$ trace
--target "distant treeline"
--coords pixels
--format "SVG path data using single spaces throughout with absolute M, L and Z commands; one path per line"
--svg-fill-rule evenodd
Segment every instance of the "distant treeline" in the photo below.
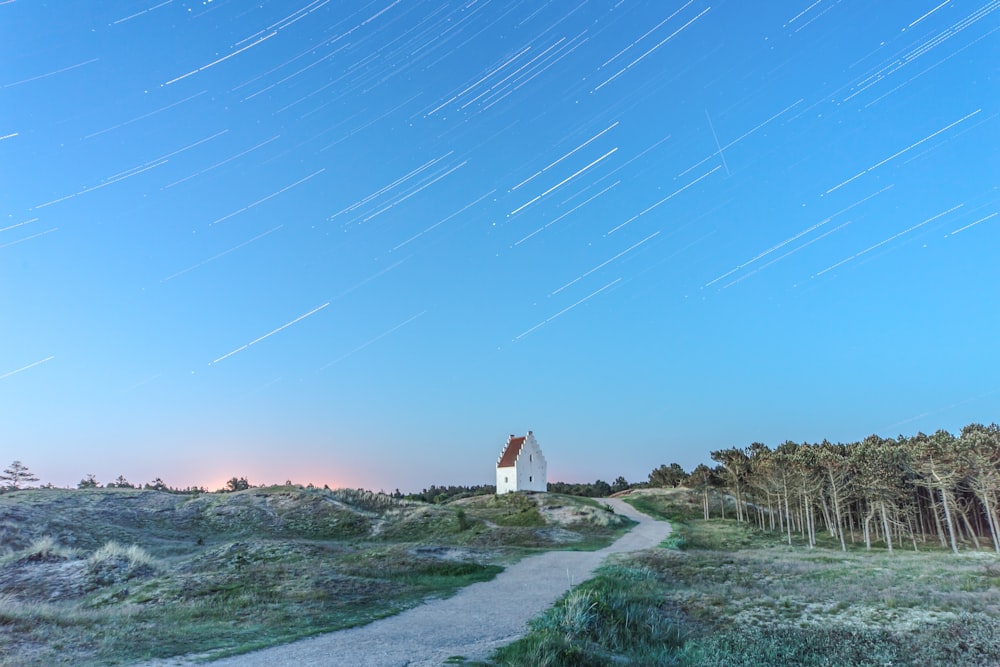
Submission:
M 416 501 L 439 504 L 462 498 L 483 495 L 491 495 L 496 493 L 496 485 L 448 486 L 439 486 L 433 485 L 417 493 L 403 494 L 397 489 L 391 496 Z
M 958 553 L 959 544 L 1000 551 L 1000 425 L 969 424 L 957 437 L 946 431 L 889 438 L 872 435 L 859 442 L 833 444 L 827 441 L 812 444 L 787 441 L 773 449 L 761 443 L 710 452 L 714 467 L 701 464 L 688 474 L 676 464 L 661 466 L 650 474 L 650 484 L 660 486 L 684 485 L 701 492 L 705 519 L 710 517 L 712 491 L 731 495 L 736 521 L 754 523 L 759 529 L 784 534 L 791 545 L 793 532 L 800 535 L 810 547 L 815 545 L 817 532 L 825 531 L 846 550 L 846 541 L 863 540 L 868 549 L 874 541 L 884 542 L 888 549 L 905 545 L 915 549 L 929 539 Z M 724 516 L 726 504 L 718 502 L 719 514 Z
M 397 489 L 391 496 L 417 501 L 439 504 L 462 498 L 483 495 L 491 495 L 496 493 L 496 485 L 448 486 L 439 486 L 433 485 L 417 493 L 403 494 Z M 604 497 L 616 492 L 626 490 L 632 487 L 623 477 L 619 476 L 612 485 L 600 480 L 590 483 L 580 483 L 548 482 L 548 492 L 588 497 Z

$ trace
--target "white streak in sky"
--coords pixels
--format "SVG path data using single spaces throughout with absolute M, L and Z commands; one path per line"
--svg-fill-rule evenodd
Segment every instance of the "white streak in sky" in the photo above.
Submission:
M 894 154 L 858 173 L 850 178 L 827 190 L 824 194 L 829 194 L 844 186 L 862 176 L 872 171 L 936 136 L 959 124 L 981 112 L 982 109 L 978 109 L 973 112 L 951 123 L 943 128 L 912 144 Z
M 650 54 L 672 39 L 677 35 L 696 21 L 709 11 L 712 7 L 706 7 L 703 11 L 683 25 L 667 37 L 645 52 L 611 77 L 594 88 L 592 92 L 595 92 L 623 74 L 644 59 Z
M 157 374 L 146 378 L 124 389 L 122 393 L 127 393 L 132 391 L 153 381 L 161 377 L 161 374 Z
M 782 27 L 785 27 L 800 18 L 809 11 L 815 7 L 823 1 L 821 0 L 816 0 L 813 3 L 787 21 Z
M 722 286 L 722 289 L 726 289 L 741 282 L 747 278 L 760 272 L 781 260 L 786 258 L 823 239 L 844 228 L 852 223 L 852 221 L 846 221 L 840 225 L 812 239 L 766 263 Z
M 704 287 L 708 287 L 765 257 L 811 232 L 825 225 L 838 216 L 885 192 L 893 187 L 891 184 L 863 198 L 827 217 L 819 222 L 803 230 L 763 251 L 755 256 L 705 284 Z M 829 234 L 825 234 L 800 247 L 808 245 Z M 792 253 L 785 253 L 780 259 Z M 770 261 L 766 266 L 775 263 Z M 725 288 L 734 283 L 728 283 Z
M 424 115 L 428 116 L 432 115 L 470 91 L 478 85 L 517 59 L 531 49 L 529 45 L 502 64 L 498 66 L 470 85 L 463 90 L 430 111 Z
M 695 0 L 690 0 L 678 9 L 652 28 L 600 65 L 599 69 L 603 68 L 615 60 L 644 39 L 690 5 Z
M 228 163 L 280 138 L 280 134 L 274 136 L 252 147 L 214 164 L 208 167 L 186 177 L 168 184 L 162 188 L 165 189 L 172 187 Z
M 314 0 L 314 1 L 267 27 L 264 31 L 275 29 L 280 30 L 294 23 L 328 3 L 328 0 Z
M 0 379 L 3 379 L 34 367 L 47 362 L 55 358 L 54 356 L 50 356 L 46 358 L 35 362 L 18 369 L 0 375 Z
M 722 148 L 720 144 L 709 114 L 707 108 L 705 111 L 712 135 L 717 147 L 717 149 L 723 163 L 727 176 L 731 175 L 726 162 Z
M 25 221 L 8 226 L 9 227 L 0 228 L 0 232 L 2 232 L 35 222 L 40 218 L 36 217 Z
M 455 151 L 450 151 L 440 157 L 431 160 L 385 186 L 345 208 L 330 216 L 327 220 L 332 220 L 342 214 L 356 209 L 406 181 L 451 155 Z
M 279 225 L 258 235 L 231 248 L 206 259 L 196 264 L 161 279 L 161 282 L 166 282 L 207 264 L 226 255 L 227 255 L 282 228 L 284 225 Z
M 520 239 L 513 244 L 515 246 L 519 245 L 536 235 L 598 197 L 612 189 L 621 183 L 620 179 L 571 209 L 560 215 L 548 223 Z
M 36 206 L 35 209 L 43 208 L 72 198 L 87 193 L 94 191 L 113 184 L 163 165 L 167 163 L 166 159 L 135 170 L 131 170 L 123 176 L 113 179 L 92 187 L 81 190 L 77 192 Z
M 691 187 L 718 170 L 722 168 L 720 164 L 714 168 L 655 203 L 629 219 L 608 231 L 605 236 L 611 235 L 640 217 L 658 207 L 682 192 Z
M 514 338 L 515 341 L 524 337 L 579 305 L 616 284 L 621 281 L 621 278 L 616 278 L 615 280 L 607 284 L 583 298 L 574 303 L 538 324 L 525 331 Z
M 94 58 L 89 60 L 44 74 L 3 85 L 2 88 L 7 88 L 42 79 L 64 72 L 90 64 L 97 62 L 100 58 Z
M 256 339 L 231 351 L 209 363 L 211 365 L 223 360 L 258 343 L 275 334 L 312 315 L 330 305 L 330 301 L 316 308 Z
M 559 188 L 616 152 L 619 148 L 615 147 L 603 155 L 565 179 L 516 209 L 509 214 L 508 217 L 514 215 Z
M 0 248 L 9 247 L 50 233 L 58 230 L 58 228 L 53 228 L 48 230 L 41 232 L 10 242 L 0 245 Z
M 940 4 L 909 24 L 906 28 L 911 28 L 919 23 L 931 15 L 950 3 L 953 0 L 946 0 Z
M 196 69 L 161 84 L 161 87 L 170 85 L 198 73 L 223 62 L 269 39 L 277 34 L 277 30 L 258 40 L 234 52 L 213 61 Z
M 979 42 L 990 37 L 994 33 L 1000 30 L 1000 25 L 994 28 L 956 50 L 888 91 L 866 103 L 864 107 L 866 109 L 874 105 L 920 77 L 975 45 Z
M 843 102 L 848 101 L 882 81 L 940 45 L 959 34 L 1000 8 L 1000 0 L 993 0 L 956 22 L 943 31 L 919 43 L 908 52 L 890 60 L 888 64 L 859 82 L 855 83 L 855 89 L 853 93 L 844 98 Z
M 657 231 L 605 261 L 577 277 L 549 294 L 549 296 L 553 296 L 566 289 L 572 285 L 628 253 L 660 234 L 660 231 Z
M 980 223 L 990 219 L 998 215 L 998 211 L 991 214 L 962 227 L 951 232 L 952 236 L 953 235 L 968 229 Z
M 763 127 L 769 123 L 801 103 L 804 99 L 800 99 L 749 130 L 743 134 L 719 149 L 719 153 L 724 150 L 728 149 Z M 712 158 L 716 154 L 712 154 L 679 173 L 678 177 L 682 176 L 698 167 Z
M 111 25 L 116 25 L 133 19 L 167 5 L 171 4 L 174 0 L 165 0 L 165 1 L 153 6 L 117 20 L 113 21 Z
M 512 78 L 516 77 L 518 73 L 528 68 L 534 63 L 540 59 L 544 58 L 547 53 L 555 48 L 567 38 L 560 38 L 559 40 L 514 71 L 476 96 L 470 99 L 460 106 L 459 109 L 463 110 L 489 94 Z
M 287 186 L 240 209 L 215 220 L 210 225 L 214 225 L 250 209 L 275 197 L 297 186 L 324 172 L 327 168 L 321 168 L 315 172 Z
M 2 136 L 0 136 L 0 141 L 10 139 L 19 136 L 19 132 L 15 132 Z
M 362 222 L 366 222 L 417 194 L 426 188 L 442 179 L 466 165 L 468 161 L 464 161 L 454 167 L 434 177 L 429 181 L 421 185 L 414 190 L 400 198 L 390 203 L 386 206 L 362 219 Z
M 115 125 L 92 133 L 84 136 L 83 139 L 88 139 L 125 126 L 138 121 L 152 116 L 196 98 L 206 93 L 207 89 L 200 92 L 152 111 Z
M 897 233 L 890 237 L 835 264 L 818 272 L 812 277 L 817 277 L 838 267 L 890 242 L 895 239 L 921 227 L 964 206 L 964 204 L 960 204 L 933 216 L 907 229 Z
M 364 285 L 396 268 L 412 257 L 412 254 L 399 260 L 387 267 L 364 279 L 360 282 L 345 290 L 336 296 L 334 300 L 339 299 L 356 290 Z
M 542 174 L 552 167 L 574 154 L 584 147 L 612 129 L 619 125 L 619 121 L 615 121 L 612 125 L 592 137 L 572 150 L 521 182 L 511 188 L 510 191 L 513 192 L 538 176 Z
M 458 215 L 459 215 L 489 196 L 495 193 L 497 189 L 492 189 L 477 199 L 451 214 L 439 221 L 433 224 L 411 237 L 393 247 L 390 252 L 395 251 L 413 241 L 424 234 L 432 230 Z
M 361 345 L 342 355 L 336 359 L 322 366 L 319 370 L 324 370 L 330 366 L 340 362 L 391 334 L 427 313 L 428 311 L 424 310 L 369 340 Z

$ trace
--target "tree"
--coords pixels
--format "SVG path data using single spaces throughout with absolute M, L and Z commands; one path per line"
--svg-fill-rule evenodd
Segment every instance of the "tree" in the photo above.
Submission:
M 0 483 L 6 482 L 5 486 L 12 490 L 20 489 L 22 484 L 30 482 L 38 481 L 39 478 L 32 473 L 21 461 L 16 460 L 0 474 Z
M 106 488 L 117 488 L 130 489 L 135 488 L 125 477 L 124 475 L 119 475 L 114 481 L 106 484 Z
M 691 488 L 702 493 L 703 499 L 703 516 L 706 521 L 710 518 L 709 507 L 709 492 L 714 484 L 714 471 L 704 464 L 699 464 L 691 473 L 688 478 L 688 483 Z
M 146 489 L 162 491 L 166 491 L 170 489 L 166 484 L 161 478 L 157 477 L 153 481 L 146 484 L 145 487 Z
M 89 473 L 78 483 L 77 487 L 78 489 L 95 488 L 99 488 L 99 484 L 96 479 L 96 477 L 93 473 Z
M 251 485 L 246 477 L 237 478 L 235 476 L 226 482 L 226 487 L 222 490 L 225 492 L 234 492 L 249 489 Z
M 749 458 L 743 449 L 733 447 L 728 449 L 709 452 L 712 460 L 723 466 L 727 474 L 727 481 L 734 494 L 737 513 L 737 522 L 744 521 L 742 490 L 749 468 Z
M 623 476 L 618 476 L 614 481 L 611 486 L 612 492 L 616 493 L 627 490 L 631 487 L 629 483 Z
M 652 471 L 649 475 L 649 485 L 659 487 L 669 487 L 673 488 L 682 485 L 687 480 L 688 475 L 680 465 L 676 462 L 669 465 L 662 465 Z

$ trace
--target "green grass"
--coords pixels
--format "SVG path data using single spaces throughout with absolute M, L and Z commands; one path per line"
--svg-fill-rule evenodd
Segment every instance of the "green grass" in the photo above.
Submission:
M 179 494 L 131 489 L 31 490 L 0 496 L 0 537 L 4 545 L 0 569 L 0 665 L 112 665 L 192 653 L 214 656 L 229 655 L 369 622 L 413 606 L 430 597 L 446 596 L 471 583 L 491 579 L 508 563 L 541 550 L 604 547 L 632 523 L 578 499 L 519 494 L 477 497 L 440 506 L 400 500 L 366 491 L 313 489 L 284 486 L 221 494 Z M 570 518 L 557 519 L 553 506 Z
M 611 664 L 664 665 L 673 664 L 676 652 L 683 642 L 682 629 L 658 607 L 664 591 L 655 573 L 645 568 L 619 565 L 607 565 L 600 569 L 597 576 L 575 588 L 544 614 L 531 622 L 531 632 L 525 637 L 497 651 L 492 657 L 494 664 L 513 667 L 524 665 L 553 666 L 599 666 Z
M 789 547 L 781 535 L 761 532 L 731 520 L 701 520 L 699 498 L 682 491 L 630 497 L 631 504 L 653 515 L 672 518 L 675 533 L 657 549 L 635 554 L 599 571 L 597 578 L 576 588 L 554 608 L 532 623 L 531 634 L 493 656 L 494 664 L 588 665 L 593 664 L 721 666 L 796 665 L 1000 665 L 1000 558 L 990 552 L 952 554 L 936 550 L 919 552 L 852 549 L 845 553 L 832 540 L 826 548 Z M 621 608 L 628 608 L 627 618 L 642 619 L 643 631 L 631 635 L 618 632 Z M 645 628 L 658 629 L 660 640 L 651 639 Z M 638 587 L 635 573 L 642 573 Z

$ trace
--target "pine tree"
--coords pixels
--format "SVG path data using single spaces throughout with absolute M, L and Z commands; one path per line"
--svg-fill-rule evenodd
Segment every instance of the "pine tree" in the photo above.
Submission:
M 0 474 L 0 484 L 6 482 L 5 486 L 12 490 L 20 489 L 22 484 L 39 480 L 22 462 L 16 460 Z

